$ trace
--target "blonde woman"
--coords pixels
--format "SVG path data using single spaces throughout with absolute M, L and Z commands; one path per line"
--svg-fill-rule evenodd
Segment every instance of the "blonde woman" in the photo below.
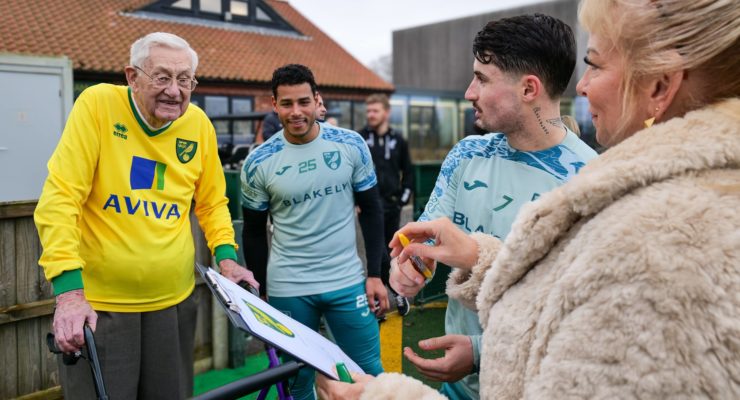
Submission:
M 435 237 L 437 246 L 413 244 L 402 251 L 397 239 L 391 243 L 401 263 L 413 253 L 463 269 L 448 281 L 448 294 L 477 310 L 484 330 L 480 375 L 482 399 L 635 398 L 740 398 L 740 139 L 740 8 L 734 0 L 584 0 L 579 11 L 580 22 L 591 34 L 585 61 L 589 66 L 576 89 L 588 97 L 598 142 L 612 148 L 590 163 L 568 183 L 523 208 L 505 242 L 482 234 L 465 235 L 448 220 L 409 224 L 400 231 L 418 241 Z M 411 378 L 396 374 L 384 374 L 375 379 L 357 375 L 355 385 L 322 380 L 319 387 L 325 398 L 437 398 L 439 394 Z M 405 262 L 396 271 L 395 289 L 400 293 L 417 285 L 418 278 Z

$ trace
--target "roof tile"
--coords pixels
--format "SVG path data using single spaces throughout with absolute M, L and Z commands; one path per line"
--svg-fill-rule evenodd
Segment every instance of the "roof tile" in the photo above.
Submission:
M 321 86 L 381 90 L 393 90 L 393 86 L 368 69 L 285 1 L 265 0 L 268 4 L 296 29 L 304 35 L 300 38 L 235 30 L 137 17 L 130 14 L 152 2 L 147 0 L 3 0 L 3 11 L 0 15 L 0 52 L 53 56 L 65 55 L 72 60 L 76 70 L 91 72 L 118 73 L 128 64 L 130 43 L 149 32 L 160 31 L 170 32 L 185 38 L 196 51 L 202 60 L 198 69 L 199 79 L 269 82 L 274 69 L 287 63 L 298 63 L 310 66 Z

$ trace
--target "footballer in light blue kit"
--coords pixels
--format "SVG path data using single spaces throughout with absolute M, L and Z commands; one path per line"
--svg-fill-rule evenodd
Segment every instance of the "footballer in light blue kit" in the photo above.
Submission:
M 473 78 L 465 94 L 475 110 L 476 126 L 490 134 L 466 137 L 455 146 L 446 157 L 432 193 L 420 221 L 447 217 L 464 232 L 482 232 L 505 240 L 521 206 L 564 183 L 576 174 L 580 168 L 597 154 L 564 125 L 560 117 L 560 98 L 567 86 L 575 66 L 575 41 L 570 27 L 558 19 L 540 14 L 509 17 L 489 22 L 476 36 L 473 46 Z M 480 336 L 482 332 L 476 312 L 463 306 L 459 301 L 450 298 L 445 319 L 446 340 L 453 341 L 464 351 L 448 351 L 450 363 L 459 366 L 457 375 L 446 375 L 440 391 L 452 400 L 479 399 L 478 371 L 480 364 Z M 454 354 L 472 356 L 472 360 L 462 357 L 452 361 Z M 472 355 L 466 350 L 472 346 Z
M 243 245 L 247 267 L 253 270 L 258 281 L 266 282 L 269 303 L 310 328 L 318 330 L 320 317 L 324 315 L 338 345 L 367 373 L 375 375 L 381 373 L 379 330 L 375 313 L 389 308 L 386 290 L 380 279 L 380 260 L 383 249 L 383 216 L 374 168 L 367 144 L 358 133 L 318 122 L 315 118 L 318 94 L 312 73 L 306 66 L 292 64 L 276 69 L 273 75 L 273 104 L 284 127 L 251 153 L 245 161 L 241 175 L 242 201 L 244 216 Z M 313 384 L 315 372 L 309 368 L 302 368 L 291 387 L 295 399 L 315 399 Z M 367 279 L 357 251 L 355 224 L 355 202 L 362 209 L 359 217 L 367 252 Z M 268 212 L 273 222 L 273 233 L 268 263 L 265 227 Z
M 246 160 L 242 173 L 243 205 L 251 209 L 261 211 L 269 210 L 274 220 L 272 246 L 269 259 L 267 284 L 270 296 L 286 297 L 310 295 L 344 288 L 364 281 L 364 268 L 356 250 L 354 211 L 354 193 L 364 191 L 376 185 L 376 177 L 366 144 L 358 133 L 320 123 L 319 136 L 310 143 L 300 145 L 289 143 L 280 135 L 275 135 L 253 152 Z
M 481 232 L 505 239 L 518 212 L 522 205 L 559 186 L 575 175 L 585 162 L 596 156 L 595 152 L 583 142 L 571 131 L 567 131 L 565 138 L 559 145 L 540 151 L 519 151 L 512 148 L 504 134 L 498 133 L 467 137 L 458 143 L 449 153 L 443 163 L 432 194 L 419 221 L 431 220 L 446 216 L 462 230 L 469 233 Z M 475 366 L 479 366 L 481 329 L 476 312 L 465 307 L 455 299 L 449 299 L 445 319 L 445 334 L 461 334 L 471 336 Z M 463 391 L 468 398 L 478 398 L 478 376 L 474 373 L 453 384 L 454 390 Z

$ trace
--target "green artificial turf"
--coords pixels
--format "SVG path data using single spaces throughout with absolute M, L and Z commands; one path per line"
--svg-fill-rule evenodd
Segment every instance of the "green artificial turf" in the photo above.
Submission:
M 444 356 L 444 351 L 440 350 L 427 352 L 422 350 L 418 347 L 418 342 L 421 340 L 444 335 L 444 322 L 445 308 L 414 308 L 408 315 L 404 317 L 403 338 L 403 347 L 409 347 L 420 356 L 426 358 L 436 358 Z M 431 381 L 426 379 L 417 371 L 416 367 L 412 364 L 404 357 L 402 366 L 404 375 L 412 376 L 437 389 L 441 386 L 440 382 Z
M 247 357 L 244 366 L 236 369 L 230 369 L 212 370 L 195 376 L 194 381 L 194 395 L 198 395 L 227 384 L 242 378 L 256 373 L 262 371 L 268 367 L 268 361 L 266 353 L 260 351 L 260 353 Z M 266 399 L 273 399 L 277 398 L 276 388 L 272 387 Z M 239 398 L 253 400 L 257 398 L 259 392 L 258 392 Z

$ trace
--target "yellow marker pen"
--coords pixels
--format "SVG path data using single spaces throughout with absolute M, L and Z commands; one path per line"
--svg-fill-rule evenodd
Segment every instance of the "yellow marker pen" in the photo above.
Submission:
M 412 264 L 417 271 L 425 277 L 425 283 L 428 283 L 432 280 L 433 276 L 432 272 L 427 268 L 425 264 L 421 259 L 421 258 L 415 255 L 411 255 L 409 258 Z M 400 233 L 398 235 L 401 243 L 404 248 L 411 242 L 404 234 Z

